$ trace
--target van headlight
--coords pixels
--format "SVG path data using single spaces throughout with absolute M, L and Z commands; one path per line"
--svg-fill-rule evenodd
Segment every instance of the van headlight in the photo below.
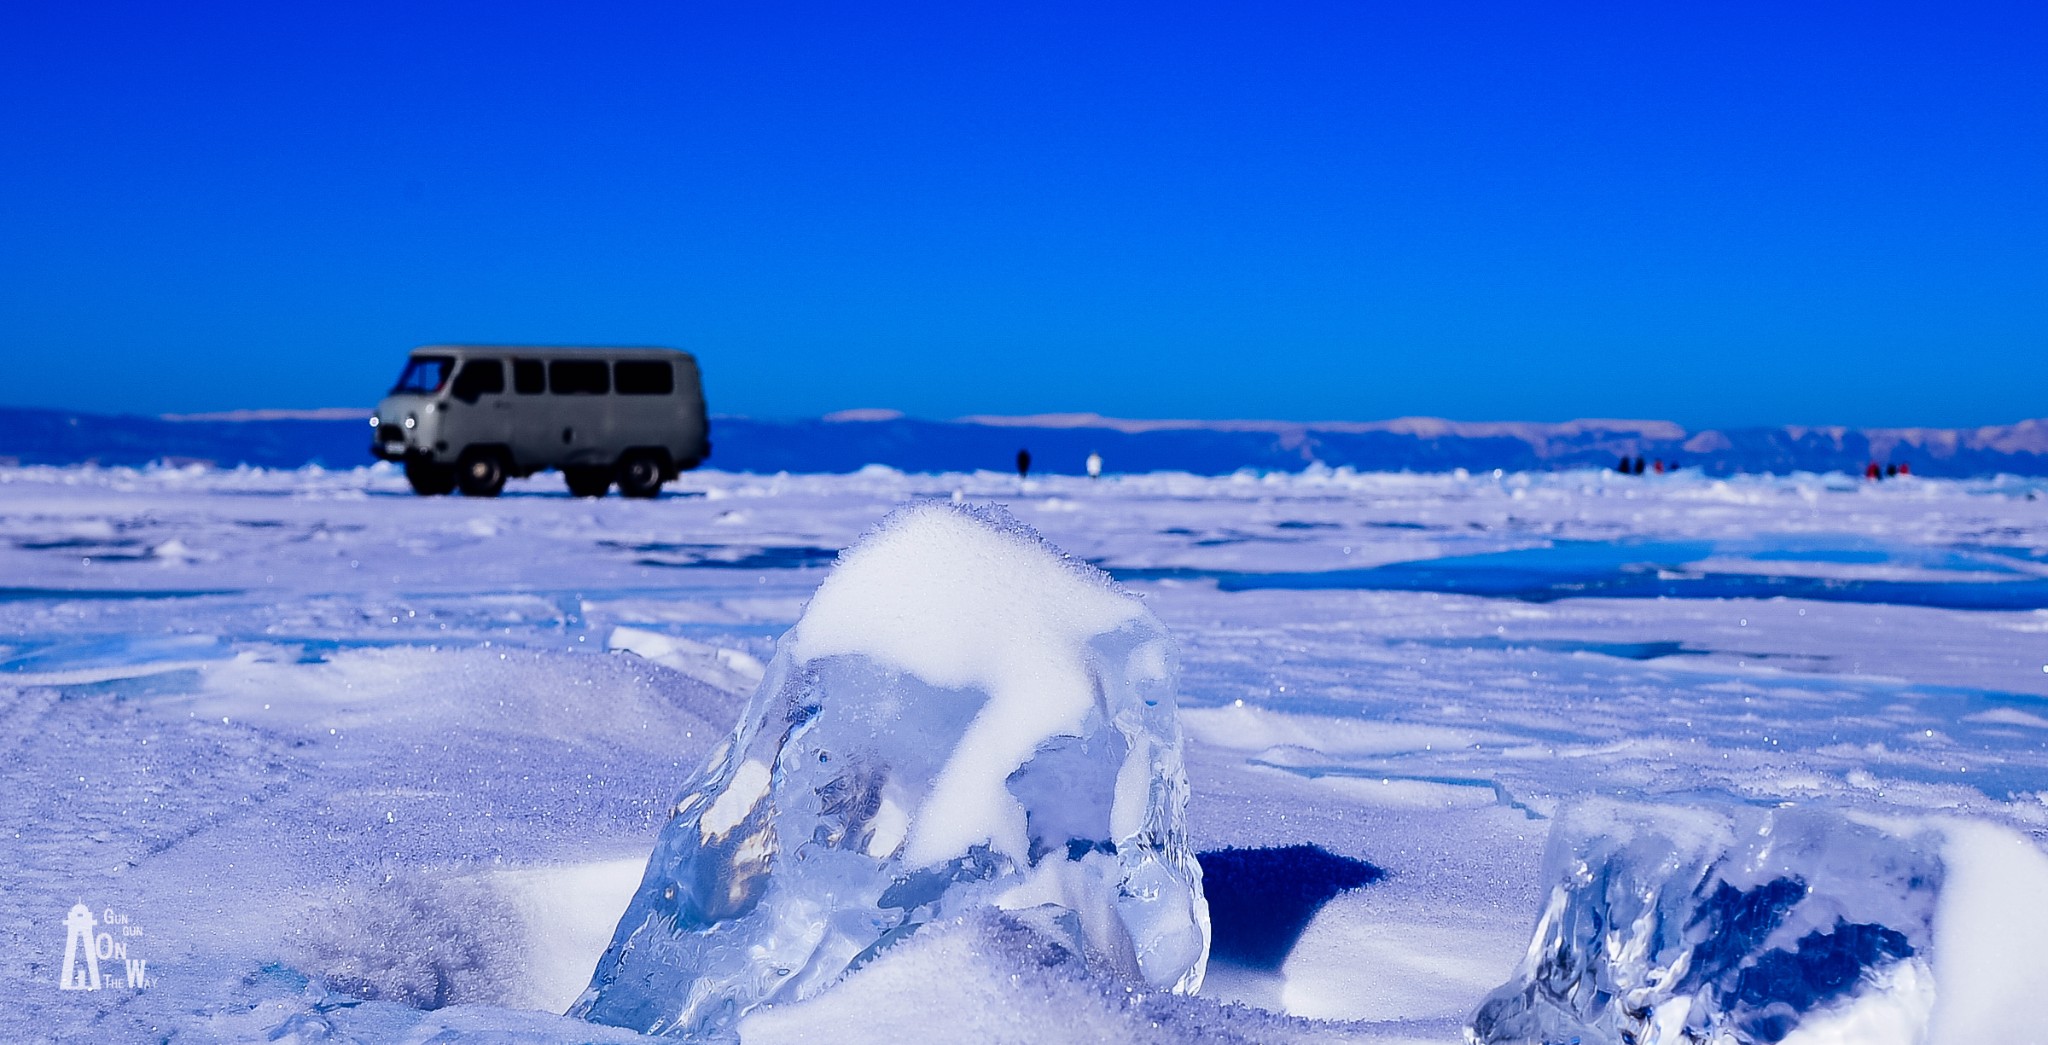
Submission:
M 407 416 L 403 422 L 405 429 L 412 429 L 416 427 L 417 422 L 415 416 Z
M 374 414 L 370 416 L 369 421 L 370 426 L 374 429 L 380 427 L 381 423 L 381 418 L 377 415 Z

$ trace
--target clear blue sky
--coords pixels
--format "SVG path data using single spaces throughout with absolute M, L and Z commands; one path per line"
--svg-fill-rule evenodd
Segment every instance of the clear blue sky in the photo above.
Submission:
M 2040 4 L 1546 4 L 662 3 L 637 5 L 92 3 L 6 4 L 0 25 L 0 403 L 146 412 L 370 404 L 414 344 L 449 341 L 674 343 L 701 355 L 714 410 L 773 417 L 887 406 L 926 416 L 1085 410 L 1128 416 L 1531 419 L 1665 416 L 1692 426 L 1791 423 L 1966 425 L 2048 415 L 2048 17 Z

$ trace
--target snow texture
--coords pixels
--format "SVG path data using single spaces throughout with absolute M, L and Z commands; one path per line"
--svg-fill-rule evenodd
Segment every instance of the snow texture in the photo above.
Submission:
M 1553 825 L 1598 795 L 1644 810 L 1644 834 L 1676 831 L 1711 794 L 1759 814 L 1788 804 L 1904 840 L 1941 869 L 1929 949 L 1872 970 L 1893 980 L 1808 1011 L 1789 1037 L 1880 1043 L 1934 993 L 1923 1045 L 2042 1042 L 2032 998 L 2048 990 L 2048 675 L 2048 482 L 2011 478 L 1975 481 L 1558 473 L 1115 475 L 1130 463 L 1108 450 L 1100 481 L 994 473 L 748 476 L 693 470 L 653 502 L 570 499 L 554 475 L 513 480 L 499 499 L 413 498 L 397 470 L 0 467 L 0 985 L 0 1041 L 535 1043 L 644 1040 L 637 1032 L 566 1018 L 614 935 L 680 790 L 742 714 L 764 664 L 819 591 L 834 556 L 901 503 L 924 499 L 994 502 L 1136 594 L 1176 640 L 1189 841 L 1201 854 L 1244 853 L 1209 876 L 1233 905 L 1197 994 L 1177 995 L 1108 973 L 1021 910 L 938 919 L 808 1000 L 758 1007 L 737 1030 L 760 1041 L 1459 1042 L 1488 993 L 1515 977 L 1554 883 L 1542 868 Z M 66 912 L 79 902 L 132 916 L 147 990 L 59 991 Z
M 736 730 L 678 801 L 615 937 L 572 1016 L 695 1040 L 730 1035 L 736 1020 L 763 1003 L 806 999 L 928 923 L 990 906 L 1022 911 L 1105 971 L 1152 988 L 1187 993 L 1199 988 L 1208 949 L 1207 910 L 1183 818 L 1188 797 L 1175 704 L 1173 646 L 1155 617 L 1098 571 L 1065 558 L 1003 512 L 931 503 L 899 510 L 844 554 L 779 648 Z

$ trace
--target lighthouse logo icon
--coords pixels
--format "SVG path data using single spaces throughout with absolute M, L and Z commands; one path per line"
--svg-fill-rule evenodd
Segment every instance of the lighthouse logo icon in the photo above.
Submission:
M 67 932 L 59 988 L 68 991 L 95 991 L 115 987 L 123 982 L 114 978 L 117 972 L 124 976 L 126 988 L 141 990 L 155 982 L 147 973 L 147 961 L 139 955 L 131 954 L 131 944 L 142 945 L 143 932 L 128 913 L 107 906 L 96 913 L 82 901 L 71 908 L 63 921 Z
M 63 990 L 101 990 L 102 983 L 97 950 L 92 930 L 98 923 L 89 908 L 81 902 L 72 907 L 64 922 L 68 930 L 60 986 Z M 81 955 L 84 961 L 83 967 L 78 966 Z

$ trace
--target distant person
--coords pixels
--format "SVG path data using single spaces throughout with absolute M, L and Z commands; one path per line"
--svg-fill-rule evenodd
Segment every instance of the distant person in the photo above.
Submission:
M 1620 458 L 1615 469 L 1619 474 L 1628 475 L 1632 473 L 1632 462 L 1629 455 L 1624 454 Z
M 1085 463 L 1086 472 L 1089 478 L 1098 479 L 1102 473 L 1103 460 L 1100 454 L 1092 451 L 1087 457 Z
M 1027 478 L 1032 459 L 1029 449 L 1020 449 L 1016 456 L 1016 468 L 1020 479 Z
M 1888 463 L 1885 469 L 1885 478 L 1895 478 L 1899 473 L 1899 469 L 1897 463 Z
M 1658 475 L 1664 474 L 1665 470 L 1665 462 L 1660 458 L 1655 460 L 1653 465 L 1654 473 Z
M 1867 480 L 1872 481 L 1879 481 L 1882 477 L 1882 473 L 1878 465 L 1874 460 L 1867 464 L 1864 475 Z
M 1910 462 L 1900 462 L 1897 466 L 1897 474 L 1903 476 L 1911 476 Z
M 1646 466 L 1645 459 L 1639 455 L 1635 457 L 1633 464 L 1633 474 L 1639 476 L 1644 474 Z

